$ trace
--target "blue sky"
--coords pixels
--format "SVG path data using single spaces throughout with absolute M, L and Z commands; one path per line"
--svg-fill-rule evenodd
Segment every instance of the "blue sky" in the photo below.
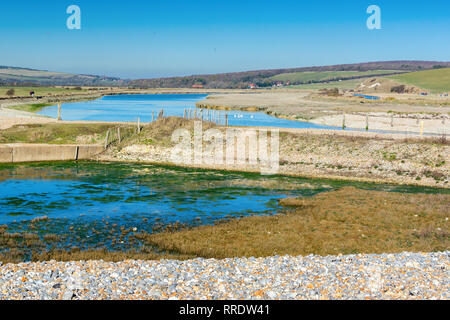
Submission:
M 0 65 L 8 65 L 77 73 L 101 74 L 129 78 L 139 78 L 238 71 L 387 60 L 429 60 L 450 61 L 450 0 L 419 1 L 415 0 L 318 0 L 314 1 L 290 0 L 229 0 L 225 1 L 209 0 L 182 1 L 178 0 L 47 0 L 33 1 L 15 0 L 2 3 L 0 10 Z M 379 5 L 382 15 L 382 30 L 371 30 L 366 27 L 367 7 L 373 4 Z M 67 7 L 73 3 L 81 8 L 82 30 L 67 30 Z

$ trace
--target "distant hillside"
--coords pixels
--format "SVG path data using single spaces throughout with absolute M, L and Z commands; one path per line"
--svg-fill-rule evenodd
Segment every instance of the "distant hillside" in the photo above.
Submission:
M 283 69 L 265 70 L 242 72 L 207 75 L 198 75 L 182 77 L 161 78 L 153 79 L 143 79 L 130 81 L 129 85 L 138 88 L 186 88 L 195 85 L 201 85 L 207 88 L 212 88 L 216 89 L 225 88 L 246 88 L 251 84 L 255 84 L 260 87 L 268 87 L 273 85 L 280 81 L 273 77 L 280 75 L 289 78 L 290 74 L 297 73 L 296 77 L 298 77 L 298 73 L 311 72 L 321 73 L 324 72 L 362 72 L 375 71 L 381 74 L 392 72 L 409 72 L 423 70 L 428 70 L 436 68 L 450 67 L 450 62 L 418 61 L 387 61 L 383 62 L 375 62 L 352 64 L 299 68 Z M 292 82 L 288 80 L 290 84 L 317 83 L 328 81 L 331 79 L 320 80 L 308 79 L 305 82 L 299 81 Z M 333 80 L 337 80 L 367 77 L 371 75 L 358 75 L 347 78 L 337 77 Z
M 450 68 L 430 70 L 399 75 L 388 77 L 403 84 L 415 86 L 424 89 L 428 90 L 434 93 L 439 93 L 450 92 Z
M 81 75 L 57 72 L 53 72 L 23 68 L 3 66 L 0 66 L 0 85 L 16 86 L 33 85 L 43 86 L 48 85 L 87 86 L 118 86 L 126 84 L 126 82 L 118 78 L 92 75 Z
M 334 71 L 312 72 L 304 72 L 286 73 L 280 74 L 268 79 L 275 81 L 288 82 L 292 85 L 302 84 L 309 83 L 315 83 L 344 80 L 353 79 L 357 79 L 365 77 L 387 75 L 403 73 L 409 71 L 389 70 L 373 70 L 369 71 Z

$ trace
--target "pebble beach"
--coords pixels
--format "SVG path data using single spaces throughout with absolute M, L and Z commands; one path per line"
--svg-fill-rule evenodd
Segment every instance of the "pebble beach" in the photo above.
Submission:
M 412 253 L 369 255 L 330 256 L 322 257 L 313 255 L 302 257 L 279 256 L 264 258 L 233 258 L 221 260 L 196 259 L 185 261 L 168 260 L 154 261 L 125 261 L 116 263 L 100 261 L 57 262 L 55 261 L 0 265 L 0 299 L 39 300 L 59 299 L 64 300 L 132 299 L 143 300 L 177 300 L 181 299 L 198 300 L 239 299 L 250 300 L 267 299 L 271 300 L 336 299 L 342 300 L 351 299 L 363 300 L 370 299 L 450 299 L 450 251 L 439 253 Z

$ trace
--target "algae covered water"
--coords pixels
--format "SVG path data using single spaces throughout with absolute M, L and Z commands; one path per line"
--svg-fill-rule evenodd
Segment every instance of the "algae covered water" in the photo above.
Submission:
M 158 232 L 169 226 L 176 225 L 193 226 L 211 224 L 219 220 L 243 217 L 251 215 L 270 215 L 280 212 L 278 200 L 285 197 L 308 196 L 349 185 L 364 188 L 403 192 L 448 192 L 439 189 L 367 184 L 277 176 L 264 176 L 248 173 L 236 173 L 169 167 L 144 164 L 82 162 L 62 162 L 9 165 L 0 166 L 0 225 L 6 226 L 8 234 L 21 233 L 32 233 L 44 237 L 49 235 L 61 237 L 59 241 L 47 245 L 51 247 L 91 249 L 99 248 L 120 249 L 140 246 L 139 242 L 126 242 L 127 237 L 134 234 Z

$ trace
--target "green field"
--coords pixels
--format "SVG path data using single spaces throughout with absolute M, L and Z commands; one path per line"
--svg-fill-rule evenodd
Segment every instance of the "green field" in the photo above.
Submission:
M 287 87 L 287 88 L 291 89 L 312 90 L 331 89 L 336 88 L 344 90 L 349 90 L 354 89 L 359 85 L 360 85 L 363 80 L 361 79 L 352 79 L 350 80 L 335 81 L 320 83 L 315 83 L 305 84 L 295 85 Z
M 9 97 L 5 94 L 9 89 L 13 89 L 15 92 L 14 96 L 22 97 L 24 96 L 28 96 L 31 91 L 35 91 L 35 96 L 45 96 L 61 94 L 68 93 L 81 92 L 85 92 L 89 91 L 85 89 L 79 90 L 72 88 L 68 88 L 46 87 L 0 87 L 0 97 Z
M 429 90 L 433 93 L 437 93 L 450 92 L 450 68 L 444 68 L 446 69 L 441 69 L 422 71 L 399 75 L 391 76 L 389 78 L 404 84 L 411 85 L 424 89 Z
M 375 76 L 383 74 L 392 74 L 397 73 L 402 71 L 388 70 L 373 70 L 371 71 L 362 72 L 356 71 L 337 71 L 315 72 L 308 72 L 286 73 L 277 75 L 270 78 L 271 80 L 276 81 L 281 81 L 285 82 L 289 81 L 294 84 L 305 83 L 316 81 L 332 81 L 350 79 L 354 77 L 364 77 Z
M 7 82 L 17 82 L 36 83 L 40 85 L 79 85 L 83 86 L 92 85 L 106 85 L 117 84 L 118 79 L 114 78 L 110 78 L 92 75 L 83 75 L 58 72 L 53 72 L 41 70 L 37 70 L 9 67 L 4 67 L 0 66 L 0 81 Z

